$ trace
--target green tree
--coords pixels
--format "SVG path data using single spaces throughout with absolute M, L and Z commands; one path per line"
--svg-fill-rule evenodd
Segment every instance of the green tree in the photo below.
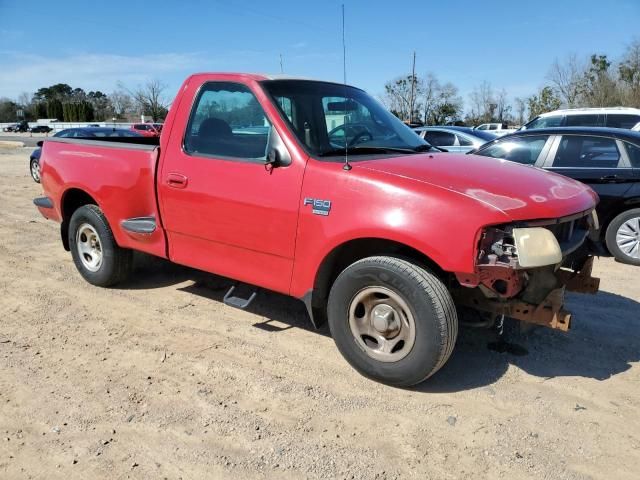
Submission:
M 533 118 L 543 113 L 559 109 L 562 103 L 559 97 L 554 92 L 553 88 L 549 86 L 546 86 L 541 89 L 539 93 L 528 98 L 528 105 L 531 118 Z
M 54 98 L 47 101 L 46 103 L 47 107 L 46 108 L 47 118 L 53 119 L 57 119 L 59 120 L 64 118 L 63 111 L 63 106 L 62 102 L 58 99 Z

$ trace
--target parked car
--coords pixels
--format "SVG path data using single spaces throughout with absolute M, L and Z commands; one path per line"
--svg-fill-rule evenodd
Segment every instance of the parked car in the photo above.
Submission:
M 135 132 L 143 136 L 150 137 L 159 137 L 161 132 L 161 127 L 157 126 L 160 124 L 146 123 L 135 124 L 131 125 L 130 129 Z
M 237 280 L 223 298 L 228 305 L 246 309 L 261 287 L 302 299 L 316 327 L 328 317 L 331 334 L 346 360 L 365 376 L 394 386 L 409 386 L 425 380 L 444 365 L 455 346 L 458 326 L 456 305 L 484 311 L 491 320 L 505 315 L 554 328 L 568 329 L 571 315 L 563 309 L 564 288 L 595 292 L 598 282 L 590 277 L 593 258 L 587 249 L 587 238 L 593 230 L 596 194 L 588 187 L 569 178 L 501 160 L 438 152 L 362 90 L 342 84 L 247 74 L 193 74 L 183 84 L 169 112 L 161 138 L 128 139 L 115 145 L 112 138 L 91 139 L 51 138 L 44 141 L 41 170 L 44 196 L 33 200 L 42 215 L 61 224 L 61 237 L 80 274 L 92 285 L 107 286 L 119 283 L 131 272 L 134 249 Z M 335 148 L 328 135 L 333 119 L 355 117 L 368 127 L 357 139 Z M 267 126 L 264 134 L 243 129 Z
M 30 129 L 27 121 L 22 121 L 17 123 L 3 128 L 4 133 L 5 132 L 28 132 Z
M 46 125 L 38 125 L 36 126 L 31 128 L 31 132 L 34 133 L 48 133 L 52 131 L 53 129 L 50 127 Z
M 118 129 L 105 127 L 97 128 L 90 127 L 88 128 L 85 127 L 81 128 L 71 128 L 59 131 L 53 135 L 53 137 L 64 138 L 90 138 L 113 137 L 140 137 L 140 135 L 127 129 Z M 42 140 L 37 143 L 38 147 L 30 154 L 29 168 L 32 178 L 36 183 L 40 183 L 40 163 Z
M 471 153 L 485 156 L 505 159 L 546 169 L 580 181 L 592 187 L 601 198 L 597 208 L 601 231 L 601 240 L 603 248 L 621 262 L 640 266 L 640 132 L 611 128 L 566 127 L 529 130 L 523 131 L 494 140 Z
M 606 127 L 627 129 L 640 130 L 640 109 L 623 107 L 610 107 L 606 108 L 584 108 L 557 110 L 539 115 L 521 127 L 521 130 L 525 130 L 541 128 L 564 127 Z
M 485 123 L 473 128 L 474 130 L 481 131 L 489 131 L 499 136 L 508 134 L 517 130 L 511 128 L 510 129 L 506 123 Z
M 478 130 L 468 127 L 446 126 L 426 126 L 413 129 L 418 135 L 432 145 L 450 152 L 455 152 L 464 153 L 478 148 L 485 143 L 496 138 L 497 135 L 487 130 Z

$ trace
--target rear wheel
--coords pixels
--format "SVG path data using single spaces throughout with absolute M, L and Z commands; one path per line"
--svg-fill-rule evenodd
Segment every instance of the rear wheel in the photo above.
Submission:
M 390 257 L 379 256 L 366 258 L 351 265 L 338 276 L 331 289 L 328 306 L 328 319 L 332 335 L 338 348 L 347 361 L 364 376 L 392 386 L 405 387 L 420 383 L 441 368 L 450 356 L 457 336 L 458 322 L 453 301 L 444 284 L 432 273 L 406 260 Z
M 33 158 L 30 161 L 30 173 L 33 179 L 36 183 L 40 183 L 40 176 L 39 163 L 37 159 Z
M 609 225 L 606 232 L 606 241 L 607 247 L 612 255 L 620 262 L 633 265 L 640 265 L 640 208 L 625 211 L 614 218 Z
M 82 276 L 90 283 L 97 286 L 107 287 L 125 280 L 132 268 L 132 254 L 131 250 L 121 248 L 116 244 L 112 232 L 104 215 L 96 205 L 86 205 L 77 209 L 73 214 L 70 220 L 68 238 L 70 248 L 75 265 Z

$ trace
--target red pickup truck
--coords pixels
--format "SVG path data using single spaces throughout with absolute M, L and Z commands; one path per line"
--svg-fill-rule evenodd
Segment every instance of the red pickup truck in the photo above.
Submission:
M 499 159 L 440 152 L 420 138 L 362 90 L 337 83 L 247 74 L 196 74 L 186 79 L 173 103 L 160 138 L 92 139 L 48 138 L 44 143 L 40 164 L 44 196 L 33 200 L 43 216 L 61 223 L 62 241 L 82 276 L 93 285 L 110 286 L 122 281 L 131 271 L 133 249 L 237 280 L 225 297 L 225 303 L 246 308 L 259 286 L 303 300 L 316 327 L 327 318 L 335 344 L 350 364 L 365 376 L 391 385 L 408 386 L 422 381 L 440 369 L 450 356 L 457 337 L 459 312 L 475 311 L 480 324 L 488 325 L 505 316 L 566 331 L 571 315 L 563 309 L 564 290 L 597 291 L 599 281 L 590 277 L 592 258 L 588 249 L 589 237 L 597 227 L 596 194 L 587 186 L 562 176 Z

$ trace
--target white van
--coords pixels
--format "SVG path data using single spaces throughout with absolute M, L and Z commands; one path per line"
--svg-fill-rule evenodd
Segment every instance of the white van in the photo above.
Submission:
M 554 127 L 569 127 L 573 126 L 588 127 L 607 127 L 640 130 L 640 109 L 623 107 L 610 107 L 606 108 L 584 108 L 557 110 L 539 115 L 524 125 L 520 130 Z

